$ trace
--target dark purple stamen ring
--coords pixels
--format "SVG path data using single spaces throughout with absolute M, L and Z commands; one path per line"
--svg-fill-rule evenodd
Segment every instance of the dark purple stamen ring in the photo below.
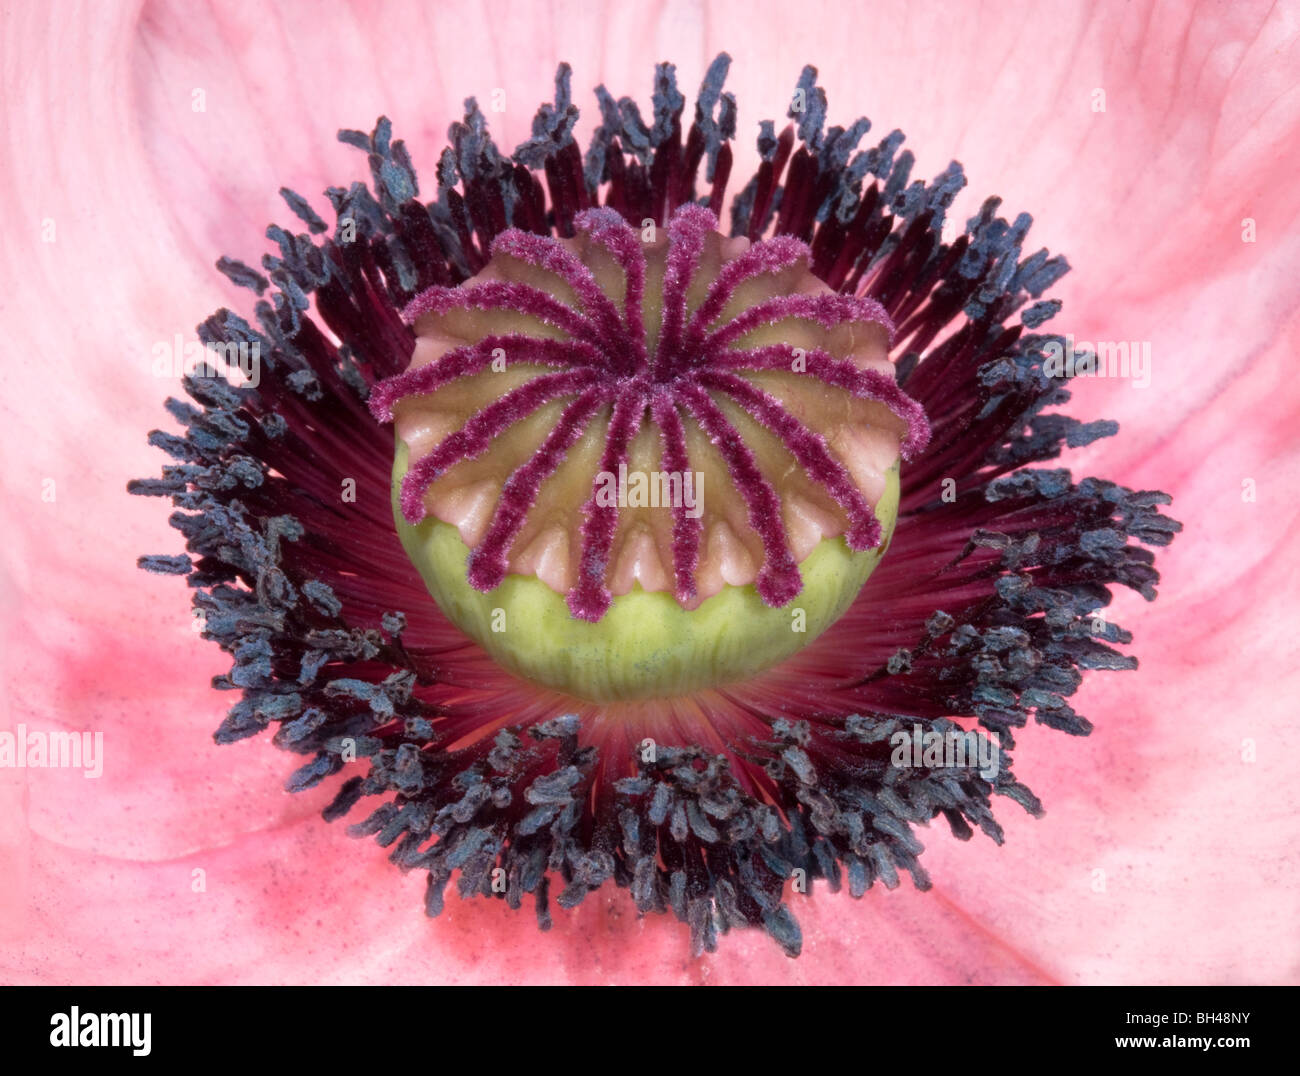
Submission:
M 381 492 L 392 464 L 387 439 L 375 436 L 366 396 L 410 363 L 412 334 L 397 312 L 428 287 L 455 285 L 485 267 L 492 240 L 510 226 L 544 235 L 584 228 L 629 272 L 639 242 L 626 222 L 666 224 L 675 208 L 698 199 L 696 170 L 707 160 L 704 194 L 716 214 L 728 192 L 738 106 L 722 89 L 730 58 L 710 64 L 690 123 L 670 63 L 655 69 L 654 126 L 643 125 L 632 102 L 598 90 L 604 120 L 583 151 L 574 136 L 568 65 L 557 73 L 555 102 L 539 110 L 532 137 L 512 154 L 496 147 L 472 98 L 439 168 L 436 201 L 421 201 L 414 166 L 388 120 L 338 137 L 368 155 L 374 183 L 328 190 L 343 240 L 293 191 L 280 192 L 311 235 L 270 226 L 263 273 L 229 257 L 217 269 L 258 296 L 254 323 L 224 308 L 198 326 L 202 342 L 260 346 L 265 362 L 257 389 L 197 375 L 165 406 L 183 434 L 155 430 L 148 439 L 172 458 L 159 476 L 130 482 L 131 493 L 169 500 L 187 552 L 141 557 L 145 570 L 186 577 L 210 638 L 233 660 L 217 684 L 238 696 L 214 738 L 224 745 L 274 729 L 274 744 L 305 757 L 285 787 L 305 792 L 345 770 L 341 745 L 354 745 L 367 770 L 345 778 L 323 816 L 335 822 L 367 802 L 372 810 L 348 832 L 377 839 L 401 868 L 427 872 L 426 912 L 439 915 L 448 884 L 518 906 L 531 896 L 541 928 L 610 881 L 629 891 L 640 914 L 669 912 L 689 926 L 693 953 L 715 949 L 718 931 L 757 926 L 797 956 L 802 935 L 782 891 L 792 874 L 856 897 L 909 873 L 918 889 L 929 888 L 917 838 L 942 817 L 960 841 L 978 830 L 1002 844 L 997 802 L 1005 797 L 1037 817 L 1040 802 L 1011 772 L 1011 751 L 1039 727 L 1083 737 L 1094 727 L 1071 703 L 1088 670 L 1135 670 L 1128 631 L 1095 618 L 1121 586 L 1154 601 L 1159 577 L 1152 558 L 1182 527 L 1160 510 L 1170 497 L 1073 474 L 1055 462 L 1062 452 L 1116 434 L 1115 422 L 1081 422 L 1062 411 L 1070 380 L 1043 374 L 1043 347 L 1066 339 L 1044 328 L 1062 304 L 1044 296 L 1070 268 L 1066 258 L 1026 246 L 1031 217 L 1001 218 L 999 198 L 986 199 L 951 244 L 942 232 L 966 176 L 957 162 L 923 183 L 898 131 L 859 149 L 868 121 L 831 128 L 813 67 L 799 77 L 812 110 L 760 128 L 758 173 L 740 179 L 729 212 L 732 237 L 781 233 L 808 243 L 814 275 L 832 290 L 877 298 L 897 325 L 898 381 L 923 405 L 936 433 L 923 458 L 903 471 L 894 554 L 805 664 L 690 698 L 697 722 L 652 699 L 645 727 L 662 739 L 653 761 L 602 734 L 626 717 L 597 707 L 575 716 L 572 700 L 502 675 L 442 619 L 395 543 L 383 494 L 338 508 L 339 467 Z M 962 726 L 978 723 L 1003 749 L 997 778 L 915 768 L 901 775 L 886 764 L 889 735 L 921 725 L 944 736 Z M 683 421 L 668 386 L 654 386 L 649 397 L 668 466 L 686 469 Z M 674 515 L 673 558 L 679 597 L 692 581 L 701 522 Z M 756 358 L 723 349 L 709 364 L 719 370 L 787 368 L 787 348 Z M 823 365 L 867 399 L 888 398 L 888 373 L 858 380 L 849 363 Z M 629 278 L 624 316 L 636 326 L 644 287 Z M 913 451 L 925 442 L 925 417 L 904 405 Z M 940 477 L 956 479 L 957 501 L 939 500 Z

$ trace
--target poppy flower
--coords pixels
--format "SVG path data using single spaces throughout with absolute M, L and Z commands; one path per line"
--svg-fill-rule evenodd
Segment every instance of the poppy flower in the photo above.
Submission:
M 1294 138 L 1285 19 L 1249 6 L 1202 27 L 1120 9 L 1038 28 L 1036 54 L 1063 57 L 1054 78 L 1015 63 L 1022 28 L 908 14 L 866 68 L 846 44 L 887 18 L 829 11 L 793 32 L 772 14 L 750 53 L 708 60 L 726 35 L 689 8 L 667 10 L 660 39 L 565 13 L 544 33 L 526 18 L 434 21 L 386 5 L 321 29 L 299 8 L 210 14 L 211 26 L 162 7 L 69 20 L 70 73 L 10 60 L 25 103 L 12 106 L 10 202 L 33 222 L 31 244 L 6 256 L 16 356 L 5 368 L 12 537 L 5 552 L 7 729 L 102 733 L 102 769 L 6 768 L 6 974 L 22 981 L 1053 981 L 1286 979 L 1295 972 L 1275 936 L 1294 916 L 1294 888 L 1284 866 L 1264 867 L 1292 835 L 1285 784 L 1287 478 L 1295 403 L 1281 365 L 1295 334 L 1286 150 Z M 898 419 L 899 501 L 890 545 L 846 612 L 789 657 L 690 691 L 611 700 L 521 673 L 438 608 L 396 534 L 447 505 L 423 487 L 391 514 L 392 437 L 373 387 L 387 383 L 394 418 L 434 389 L 405 367 L 446 306 L 501 256 L 558 265 L 584 234 L 650 222 L 666 260 L 714 227 L 735 246 L 697 293 L 778 234 L 825 289 L 824 318 L 892 328 L 893 393 L 875 383 L 876 423 Z M 854 498 L 868 492 L 813 413 L 739 384 L 718 368 L 706 388 L 736 400 L 828 494 L 822 536 L 863 555 L 884 544 Z M 719 450 L 736 492 L 761 537 L 738 581 L 779 609 L 795 587 L 782 493 L 751 467 L 694 380 L 676 403 Z M 894 744 L 974 729 L 1000 751 L 996 773 L 891 763 Z M 806 349 L 811 376 L 858 400 L 866 384 L 831 344 Z M 618 568 L 618 536 L 590 509 L 576 564 Z M 610 571 L 569 606 L 593 625 L 628 595 Z M 693 605 L 691 562 L 674 535 L 660 555 L 682 609 Z M 186 362 L 190 351 L 259 358 L 232 385 Z M 40 56 L 45 29 L 19 12 L 10 55 Z M 168 390 L 173 428 L 150 438 L 173 462 L 135 444 Z M 124 483 L 171 500 L 185 555 L 152 502 L 123 498 Z M 1124 343 L 1128 370 L 1099 368 L 1084 341 Z M 490 520 L 540 503 L 503 480 Z M 1081 271 L 1033 243 L 1024 207 Z M 610 87 L 579 121 L 573 107 L 586 80 Z M 987 51 L 1009 56 L 983 109 Z M 921 183 L 894 124 L 934 167 Z M 186 576 L 190 589 L 133 571 L 140 550 L 147 568 Z M 790 97 L 768 85 L 795 51 Z M 613 299 L 633 291 L 601 270 L 592 277 Z M 535 113 L 530 98 L 554 77 L 554 100 Z M 650 100 L 618 99 L 654 74 Z M 642 63 L 652 44 L 679 67 Z

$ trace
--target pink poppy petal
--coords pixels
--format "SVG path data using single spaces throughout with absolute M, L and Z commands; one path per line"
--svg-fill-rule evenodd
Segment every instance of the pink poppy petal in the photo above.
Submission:
M 801 982 L 1294 981 L 1294 948 L 1276 944 L 1296 918 L 1294 799 L 1283 768 L 1294 744 L 1283 701 L 1294 696 L 1291 561 L 1297 394 L 1287 376 L 1296 347 L 1296 136 L 1295 37 L 1284 10 L 1242 4 L 1194 25 L 1175 12 L 1112 4 L 1090 11 L 902 5 L 846 14 L 844 6 L 704 5 L 615 6 L 600 20 L 587 8 L 358 6 L 325 22 L 311 6 L 93 8 L 62 19 L 30 7 L 6 14 L 6 114 L 14 164 L 0 177 L 7 206 L 30 230 L 0 253 L 11 361 L 3 367 L 5 667 L 12 690 L 2 724 L 105 731 L 106 776 L 0 771 L 0 902 L 6 981 L 277 982 Z M 1083 455 L 1104 476 L 1171 491 L 1188 530 L 1158 562 L 1165 577 L 1160 604 L 1121 603 L 1143 670 L 1092 678 L 1081 697 L 1098 730 L 1085 742 L 1028 729 L 1016 754 L 1017 773 L 1047 802 L 1040 822 L 1005 812 L 1006 846 L 924 832 L 934 892 L 874 891 L 859 904 L 821 894 L 798 904 L 806 954 L 792 963 L 760 934 L 722 938 L 720 953 L 692 962 L 681 923 L 636 919 L 625 894 L 600 893 L 543 936 L 498 905 L 452 899 L 439 922 L 421 914 L 422 879 L 392 869 L 383 851 L 313 817 L 327 792 L 288 798 L 278 788 L 294 762 L 260 739 L 217 751 L 209 738 L 228 698 L 205 688 L 223 657 L 193 637 L 181 586 L 139 575 L 135 556 L 178 548 L 157 504 L 124 497 L 126 479 L 155 471 L 160 457 L 142 441 L 175 382 L 152 376 L 150 352 L 221 304 L 246 304 L 209 266 L 223 252 L 255 262 L 267 220 L 290 220 L 275 190 L 288 184 L 325 210 L 320 188 L 362 177 L 358 155 L 333 141 L 338 126 L 368 127 L 385 111 L 408 142 L 425 184 L 462 97 L 505 89 L 507 111 L 489 117 L 503 146 L 520 141 L 560 59 L 570 60 L 587 131 L 593 83 L 644 98 L 654 60 L 673 58 L 688 95 L 718 48 L 736 55 L 728 85 L 741 104 L 736 176 L 747 175 L 756 118 L 781 115 L 800 63 L 818 64 L 836 123 L 867 111 L 879 136 L 903 126 L 928 176 L 957 156 L 972 177 L 967 210 L 987 191 L 1036 214 L 1038 240 L 1071 255 L 1066 312 L 1052 325 L 1081 339 L 1150 340 L 1152 387 L 1102 380 L 1076 385 L 1079 417 L 1119 417 L 1126 430 Z M 65 62 L 42 66 L 54 27 Z M 1240 241 L 1245 217 L 1257 220 L 1257 242 Z M 207 870 L 207 892 L 191 892 L 193 869 Z M 1241 762 L 1241 740 L 1256 740 L 1257 761 Z M 1241 501 L 1244 478 L 1257 481 L 1258 501 Z M 1105 114 L 1089 107 L 1096 88 L 1107 91 Z M 45 478 L 55 479 L 55 502 L 40 500 Z

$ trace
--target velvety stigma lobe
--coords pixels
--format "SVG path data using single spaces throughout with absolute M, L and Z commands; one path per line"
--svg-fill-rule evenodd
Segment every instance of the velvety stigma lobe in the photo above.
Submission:
M 875 300 L 834 294 L 808 271 L 808 246 L 787 236 L 757 244 L 720 237 L 711 211 L 688 203 L 651 235 L 640 234 L 610 208 L 576 213 L 577 237 L 560 239 L 510 229 L 497 237 L 484 272 L 459 287 L 426 288 L 402 313 L 418 334 L 410 369 L 378 386 L 369 401 L 376 417 L 394 420 L 413 461 L 401 480 L 400 515 L 413 526 L 429 515 L 456 526 L 469 547 L 468 580 L 479 590 L 493 590 L 510 574 L 534 575 L 566 598 L 573 616 L 596 623 L 620 593 L 667 591 L 689 609 L 728 586 L 753 585 L 768 606 L 783 606 L 802 591 L 799 563 L 823 540 L 840 536 L 859 553 L 880 544 L 882 532 L 874 511 L 889 469 L 924 446 L 929 429 L 920 407 L 899 390 L 886 354 L 893 325 Z M 698 476 L 702 504 L 645 505 L 623 496 L 609 504 L 607 475 Z

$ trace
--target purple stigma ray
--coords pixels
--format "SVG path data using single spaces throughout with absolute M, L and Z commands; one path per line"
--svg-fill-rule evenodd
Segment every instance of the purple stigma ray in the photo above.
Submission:
M 705 390 L 692 381 L 684 380 L 677 385 L 677 397 L 688 408 L 727 463 L 733 482 L 749 507 L 749 522 L 762 541 L 765 559 L 754 585 L 766 604 L 776 607 L 783 606 L 802 590 L 802 579 L 789 548 L 786 532 L 780 516 L 780 501 L 773 487 L 758 467 L 752 452 Z
M 692 517 L 684 504 L 673 505 L 673 540 L 672 553 L 676 596 L 680 602 L 694 601 L 698 593 L 695 576 L 698 564 L 703 524 L 700 518 Z M 672 392 L 661 387 L 655 393 L 651 402 L 651 416 L 660 429 L 663 463 L 667 471 L 685 474 L 689 467 L 684 428 Z
M 642 388 L 634 387 L 625 393 L 617 396 L 598 473 L 593 481 L 592 495 L 583 509 L 585 518 L 581 528 L 582 544 L 578 580 L 566 598 L 573 617 L 595 623 L 601 619 L 612 602 L 612 596 L 606 584 L 610 554 L 617 528 L 619 512 L 618 505 L 604 506 L 597 504 L 597 490 L 601 483 L 601 473 L 616 473 L 628 459 L 630 443 L 641 427 L 647 396 Z
M 559 276 L 571 287 L 587 314 L 599 326 L 606 348 L 615 349 L 621 345 L 626 333 L 617 308 L 600 287 L 590 269 L 573 253 L 551 238 L 512 229 L 502 233 L 494 240 L 491 249 L 493 255 L 504 254 Z
M 475 457 L 485 451 L 495 437 L 551 400 L 585 388 L 600 377 L 596 371 L 582 369 L 540 376 L 509 392 L 477 413 L 460 429 L 450 434 L 409 470 L 402 483 L 401 502 L 404 517 L 411 524 L 419 523 L 426 514 L 424 499 L 430 485 L 453 464 Z
M 850 524 L 844 539 L 852 550 L 859 551 L 878 546 L 883 536 L 880 524 L 871 506 L 851 478 L 846 468 L 829 452 L 824 437 L 813 432 L 771 395 L 737 374 L 705 370 L 697 373 L 694 378 L 702 385 L 725 393 L 738 403 L 765 428 L 780 437 L 810 478 L 824 487 L 844 510 Z
M 763 274 L 779 272 L 811 256 L 806 244 L 792 237 L 782 235 L 754 245 L 738 257 L 723 265 L 716 279 L 710 287 L 705 299 L 693 317 L 687 331 L 687 343 L 697 349 L 709 325 L 716 320 L 741 283 Z
M 652 366 L 648 353 L 644 309 L 648 268 L 642 237 L 620 213 L 610 207 L 580 210 L 572 223 L 607 253 L 624 276 L 623 312 L 581 258 L 556 238 L 511 229 L 498 235 L 491 252 L 517 259 L 567 282 L 580 309 L 532 285 L 498 280 L 423 290 L 402 312 L 406 322 L 455 310 L 500 310 L 535 317 L 570 337 L 556 340 L 515 332 L 492 334 L 378 384 L 368 404 L 376 419 L 391 421 L 398 400 L 430 395 L 448 383 L 483 372 L 501 348 L 509 366 L 538 366 L 537 376 L 488 403 L 411 466 L 401 485 L 400 509 L 412 525 L 426 517 L 429 487 L 456 464 L 479 456 L 506 430 L 557 398 L 576 395 L 536 453 L 505 481 L 483 540 L 469 554 L 469 582 L 480 591 L 498 587 L 509 569 L 508 557 L 545 481 L 556 470 L 600 406 L 613 402 L 600 469 L 611 473 L 628 460 L 631 445 L 646 419 L 658 427 L 662 464 L 671 474 L 691 470 L 685 416 L 690 417 L 717 448 L 765 554 L 754 585 L 766 604 L 781 607 L 801 591 L 803 583 L 785 531 L 780 496 L 710 391 L 730 400 L 783 443 L 809 480 L 822 486 L 844 514 L 846 544 L 856 552 L 880 545 L 883 531 L 871 505 L 824 437 L 795 416 L 781 400 L 744 376 L 744 371 L 791 370 L 791 346 L 774 345 L 745 349 L 729 345 L 760 326 L 800 318 L 830 329 L 849 322 L 869 322 L 895 332 L 889 316 L 876 300 L 837 293 L 784 295 L 759 301 L 710 332 L 743 283 L 811 260 L 809 246 L 788 235 L 758 243 L 721 266 L 693 316 L 686 299 L 717 217 L 703 206 L 685 204 L 668 221 L 658 345 Z M 898 419 L 903 459 L 925 448 L 930 431 L 924 412 L 886 372 L 862 369 L 815 347 L 804 351 L 806 376 L 887 408 Z M 599 622 L 614 601 L 607 582 L 621 518 L 617 507 L 596 504 L 598 474 L 584 508 L 576 579 L 565 597 L 573 617 Z M 671 552 L 674 593 L 683 604 L 695 602 L 705 523 L 673 505 Z
M 601 360 L 600 353 L 583 341 L 559 341 L 514 333 L 490 335 L 476 344 L 455 348 L 428 364 L 399 374 L 378 383 L 372 391 L 368 403 L 372 415 L 382 423 L 393 420 L 393 405 L 402 398 L 429 394 L 450 381 L 480 373 L 490 365 L 498 348 L 505 351 L 505 366 L 534 365 L 567 367 L 578 366 L 596 367 Z
M 643 308 L 646 273 L 645 257 L 638 235 L 617 211 L 609 208 L 583 210 L 575 218 L 576 227 L 589 233 L 591 239 L 605 248 L 625 274 L 624 324 L 627 336 L 627 344 L 635 358 L 629 372 L 640 373 L 648 369 Z
M 706 237 L 717 228 L 717 218 L 707 210 L 693 205 L 685 205 L 677 211 L 668 225 L 669 245 L 663 284 L 661 329 L 653 365 L 656 378 L 662 381 L 669 380 L 679 367 L 681 338 L 686 316 L 686 294 L 697 270 Z
M 837 358 L 821 349 L 809 349 L 804 355 L 806 371 L 829 385 L 851 392 L 854 396 L 883 404 L 907 425 L 907 434 L 900 447 L 903 460 L 910 460 L 925 449 L 929 442 L 930 426 L 923 409 L 899 387 L 892 377 L 874 370 L 863 371 L 849 360 Z M 791 362 L 790 349 L 783 345 L 768 345 L 760 348 L 744 350 L 725 349 L 710 358 L 715 368 L 789 371 Z
M 562 462 L 569 448 L 579 439 L 592 415 L 613 394 L 610 385 L 598 385 L 587 389 L 563 411 L 556 425 L 530 460 L 514 472 L 504 486 L 486 534 L 480 543 L 470 554 L 468 564 L 468 582 L 481 591 L 492 591 L 503 582 L 507 570 L 506 553 L 521 528 L 542 484 Z
M 894 329 L 892 322 L 884 308 L 872 298 L 833 294 L 800 294 L 775 297 L 756 304 L 705 338 L 703 345 L 707 352 L 727 345 L 756 328 L 790 318 L 801 318 L 815 321 L 828 329 L 850 321 L 873 322 L 885 328 L 892 344 Z
M 489 281 L 452 288 L 434 286 L 421 293 L 402 311 L 402 318 L 409 325 L 427 313 L 444 314 L 453 309 L 501 310 L 528 315 L 598 347 L 602 344 L 597 327 L 588 319 L 547 293 L 530 285 L 505 281 Z

